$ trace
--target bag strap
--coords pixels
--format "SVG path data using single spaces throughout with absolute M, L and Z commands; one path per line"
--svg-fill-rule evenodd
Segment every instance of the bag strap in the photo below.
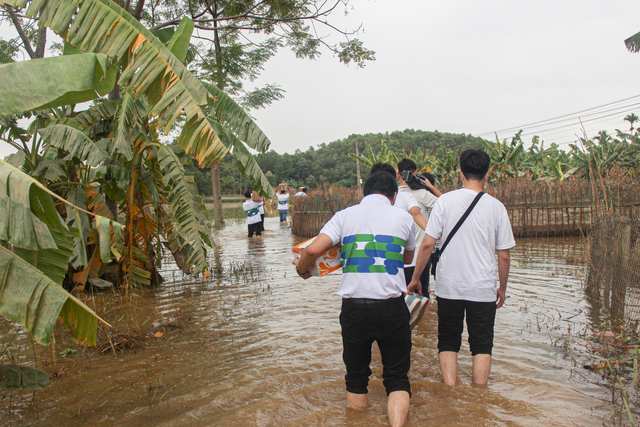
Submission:
M 440 249 L 441 254 L 453 236 L 458 230 L 464 222 L 480 199 L 485 193 L 483 192 L 479 192 L 470 205 L 449 234 L 443 245 Z

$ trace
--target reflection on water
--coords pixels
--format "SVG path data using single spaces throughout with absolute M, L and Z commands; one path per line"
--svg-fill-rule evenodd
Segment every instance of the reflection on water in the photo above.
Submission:
M 107 318 L 117 325 L 117 332 L 136 332 L 150 336 L 142 348 L 128 352 L 89 357 L 78 354 L 62 359 L 64 348 L 75 348 L 66 334 L 57 334 L 55 348 L 40 350 L 43 356 L 56 354 L 59 363 L 42 368 L 58 374 L 50 387 L 37 393 L 31 409 L 31 393 L 13 393 L 11 418 L 5 402 L 0 418 L 18 425 L 173 426 L 359 426 L 386 425 L 386 398 L 382 384 L 380 354 L 374 353 L 370 394 L 371 408 L 364 412 L 346 411 L 339 320 L 340 301 L 336 294 L 340 273 L 304 281 L 294 273 L 291 247 L 304 239 L 292 236 L 288 227 L 269 217 L 263 239 L 247 239 L 245 222 L 231 223 L 214 234 L 218 247 L 211 255 L 211 267 L 218 273 L 213 280 L 194 279 L 166 265 L 164 272 L 165 284 L 141 298 L 120 299 L 118 306 L 113 296 L 97 298 L 95 303 L 107 311 Z M 436 344 L 437 317 L 428 312 L 415 330 L 410 377 L 414 391 L 409 426 L 576 425 L 602 425 L 610 422 L 614 409 L 610 403 L 610 391 L 598 384 L 598 375 L 582 370 L 580 361 L 587 357 L 570 335 L 578 335 L 589 326 L 590 309 L 580 290 L 584 279 L 583 242 L 580 238 L 561 239 L 520 239 L 512 254 L 513 262 L 506 305 L 498 311 L 493 370 L 488 388 L 471 387 L 471 357 L 465 341 L 459 362 L 459 385 L 450 388 L 440 383 Z M 10 338 L 6 321 L 1 328 L 5 345 Z M 157 330 L 166 333 L 162 338 L 151 338 Z

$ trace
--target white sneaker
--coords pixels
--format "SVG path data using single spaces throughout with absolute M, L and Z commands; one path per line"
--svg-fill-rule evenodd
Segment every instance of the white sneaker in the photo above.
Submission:
M 406 303 L 410 313 L 410 328 L 413 329 L 419 322 L 425 313 L 427 308 L 430 301 L 428 297 L 421 296 L 415 292 L 413 295 L 405 295 L 405 303 Z

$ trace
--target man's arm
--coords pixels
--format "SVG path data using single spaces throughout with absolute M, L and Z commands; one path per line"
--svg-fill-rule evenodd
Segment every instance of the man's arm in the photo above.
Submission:
M 415 206 L 410 209 L 410 213 L 412 216 L 414 221 L 423 231 L 425 230 L 427 225 L 427 221 L 426 219 L 422 214 L 419 207 Z
M 422 294 L 422 286 L 420 280 L 420 276 L 424 270 L 428 262 L 436 242 L 436 239 L 427 234 L 426 233 L 419 249 L 418 255 L 411 283 L 407 286 L 407 294 L 413 294 L 416 289 L 421 296 Z
M 510 249 L 504 250 L 497 250 L 498 261 L 498 265 L 499 287 L 497 293 L 497 308 L 500 308 L 503 304 L 506 298 L 506 289 L 510 266 Z
M 443 194 L 427 179 L 421 179 L 421 180 L 433 193 L 436 197 L 439 197 Z
M 327 235 L 321 233 L 311 244 L 304 249 L 299 260 L 292 262 L 296 267 L 297 274 L 304 279 L 307 279 L 311 277 L 309 270 L 323 251 L 333 246 L 333 240 Z

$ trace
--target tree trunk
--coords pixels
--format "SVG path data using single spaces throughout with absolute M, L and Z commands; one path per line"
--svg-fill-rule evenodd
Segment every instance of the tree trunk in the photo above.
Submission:
M 112 213 L 113 217 L 117 222 L 118 216 L 118 205 L 117 201 L 113 200 L 105 194 L 105 200 L 106 204 Z M 113 89 L 108 95 L 108 101 L 118 101 L 121 99 L 120 88 L 118 84 L 116 84 Z M 112 165 L 117 165 L 118 163 L 114 157 L 109 164 Z M 110 178 L 111 174 L 109 169 L 107 169 L 107 177 Z M 119 80 L 120 74 L 118 70 L 117 80 Z
M 222 207 L 221 196 L 219 166 L 221 166 L 217 162 L 212 165 L 211 169 L 212 187 L 212 191 L 214 210 L 214 214 L 215 226 L 218 227 L 224 224 L 223 212 Z

